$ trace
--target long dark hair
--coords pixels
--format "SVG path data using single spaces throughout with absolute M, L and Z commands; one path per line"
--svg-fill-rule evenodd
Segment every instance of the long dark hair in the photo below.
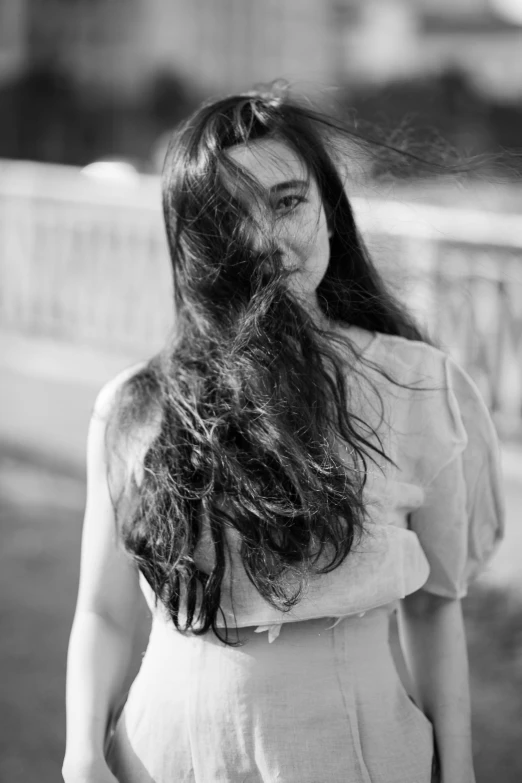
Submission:
M 163 209 L 174 279 L 175 331 L 166 348 L 124 384 L 111 423 L 110 465 L 125 452 L 122 443 L 144 443 L 140 482 L 127 464 L 126 481 L 115 496 L 124 544 L 179 630 L 203 634 L 211 628 L 221 639 L 220 604 L 223 581 L 231 567 L 230 538 L 238 540 L 241 563 L 253 585 L 269 603 L 284 611 L 298 601 L 309 574 L 331 571 L 344 561 L 362 531 L 365 513 L 362 493 L 369 459 L 387 458 L 375 429 L 351 411 L 348 379 L 364 363 L 354 344 L 313 321 L 289 291 L 278 248 L 269 235 L 253 245 L 246 207 L 227 187 L 227 178 L 240 178 L 257 199 L 262 197 L 253 180 L 224 153 L 235 145 L 269 139 L 284 143 L 298 156 L 317 183 L 331 230 L 330 263 L 318 290 L 319 306 L 330 321 L 416 340 L 425 339 L 407 312 L 389 293 L 370 258 L 356 226 L 334 151 L 348 132 L 335 121 L 287 97 L 253 93 L 231 96 L 202 106 L 173 137 L 166 158 L 163 177 Z M 352 362 L 339 360 L 339 341 L 351 350 Z M 339 442 L 351 456 L 348 464 L 339 457 Z M 203 535 L 207 554 L 200 556 Z

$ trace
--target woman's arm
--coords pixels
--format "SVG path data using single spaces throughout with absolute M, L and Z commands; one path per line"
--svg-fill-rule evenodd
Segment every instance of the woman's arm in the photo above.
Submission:
M 423 710 L 433 724 L 441 768 L 441 783 L 475 783 L 472 757 L 470 701 L 467 650 L 460 600 L 446 599 L 431 594 L 421 589 L 405 598 L 401 603 L 399 615 L 399 628 L 405 656 L 416 687 L 416 694 Z
M 84 779 L 90 783 L 90 771 L 104 764 L 104 744 L 110 717 L 123 695 L 123 687 L 129 667 L 132 642 L 132 634 L 95 612 L 81 611 L 75 617 L 69 645 L 67 672 L 67 689 L 66 698 L 67 730 L 66 748 L 62 771 L 65 782 L 72 783 Z
M 68 649 L 66 699 L 66 718 L 67 734 L 63 773 L 66 781 L 103 779 L 88 774 L 90 769 L 103 767 L 105 737 L 111 716 L 123 697 L 123 689 L 129 668 L 140 595 L 137 570 L 118 544 L 115 518 L 107 481 L 107 466 L 105 454 L 105 430 L 107 417 L 113 402 L 119 379 L 115 379 L 100 392 L 90 424 L 87 449 L 87 500 L 83 530 L 80 578 L 78 598 Z

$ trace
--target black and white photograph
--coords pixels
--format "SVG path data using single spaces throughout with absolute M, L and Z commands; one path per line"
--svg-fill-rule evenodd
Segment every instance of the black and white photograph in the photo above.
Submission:
M 522 779 L 522 0 L 0 0 L 0 783 L 519 783 Z

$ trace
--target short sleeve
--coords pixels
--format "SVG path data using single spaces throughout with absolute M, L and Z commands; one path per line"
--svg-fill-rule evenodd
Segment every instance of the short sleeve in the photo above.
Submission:
M 504 532 L 504 509 L 499 447 L 496 431 L 486 406 L 476 386 L 467 374 L 451 358 L 445 357 L 445 403 L 441 421 L 432 423 L 437 427 L 437 440 L 445 436 L 445 428 L 454 453 L 446 454 L 440 464 L 432 464 L 429 478 L 425 484 L 425 499 L 422 506 L 410 514 L 410 527 L 417 535 L 430 565 L 430 574 L 424 586 L 428 592 L 448 598 L 461 598 L 466 595 L 469 584 L 489 560 Z M 426 454 L 429 455 L 430 443 L 425 443 Z

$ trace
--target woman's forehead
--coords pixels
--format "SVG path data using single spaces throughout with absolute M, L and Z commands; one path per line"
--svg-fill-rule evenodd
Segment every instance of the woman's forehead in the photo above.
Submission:
M 226 155 L 235 163 L 245 170 L 248 174 L 256 179 L 263 188 L 269 189 L 276 185 L 289 181 L 308 179 L 309 173 L 304 163 L 293 150 L 284 143 L 273 139 L 265 139 L 246 144 L 237 145 L 227 150 Z

